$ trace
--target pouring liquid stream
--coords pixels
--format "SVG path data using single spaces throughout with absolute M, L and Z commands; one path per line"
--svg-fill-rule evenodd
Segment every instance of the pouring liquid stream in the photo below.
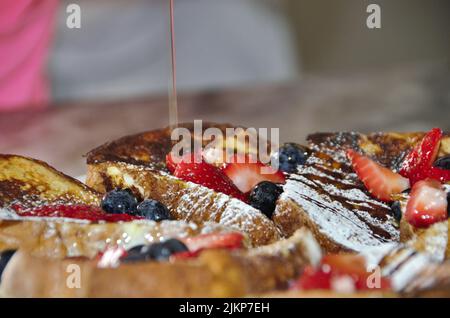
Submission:
M 174 0 L 169 0 L 169 19 L 170 39 L 171 71 L 171 75 L 169 87 L 169 123 L 172 130 L 178 126 L 178 105 L 177 98 L 176 75 L 176 50 L 175 41 L 174 18 Z

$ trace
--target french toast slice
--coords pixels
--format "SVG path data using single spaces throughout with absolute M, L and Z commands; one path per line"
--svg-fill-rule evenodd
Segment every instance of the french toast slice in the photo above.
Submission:
M 248 250 L 207 250 L 200 254 L 198 258 L 185 260 L 174 260 L 167 262 L 152 261 L 120 264 L 117 268 L 99 268 L 94 260 L 70 258 L 63 260 L 58 260 L 33 256 L 26 252 L 20 251 L 15 254 L 3 272 L 1 290 L 5 297 L 240 297 L 285 287 L 290 279 L 295 278 L 306 264 L 317 264 L 321 256 L 320 248 L 311 234 L 305 229 L 301 229 L 290 238 L 276 242 L 270 245 Z M 79 265 L 81 275 L 80 288 L 71 289 L 66 284 L 68 275 L 67 266 Z
M 290 175 L 284 187 L 284 191 L 279 200 L 272 219 L 282 230 L 284 234 L 288 235 L 302 226 L 308 227 L 315 235 L 322 247 L 329 252 L 353 251 L 358 252 L 368 247 L 381 245 L 390 242 L 398 242 L 400 238 L 400 232 L 398 224 L 394 219 L 390 207 L 385 203 L 372 197 L 353 171 L 350 163 L 346 156 L 346 149 L 353 149 L 372 158 L 388 168 L 396 170 L 406 155 L 423 137 L 425 133 L 377 133 L 366 135 L 360 133 L 351 132 L 347 133 L 320 133 L 311 135 L 307 138 L 311 153 L 305 165 L 298 167 L 297 172 Z M 450 139 L 447 134 L 441 145 L 441 152 L 446 153 L 449 149 Z
M 77 180 L 58 171 L 41 161 L 16 155 L 6 155 L 0 154 L 0 207 L 9 207 L 16 203 L 25 208 L 47 204 L 54 203 L 88 204 L 99 205 L 101 198 L 100 194 Z
M 9 214 L 6 219 L 0 208 L 0 251 L 24 249 L 36 256 L 62 259 L 68 257 L 80 257 L 93 258 L 110 246 L 120 246 L 126 249 L 139 245 L 162 241 L 172 238 L 181 239 L 207 233 L 220 233 L 231 232 L 227 228 L 211 222 L 199 225 L 192 222 L 178 221 L 166 221 L 158 222 L 142 220 L 114 223 L 92 223 L 87 221 L 59 218 L 16 218 L 11 219 Z
M 102 197 L 99 193 L 78 181 L 58 171 L 41 161 L 14 155 L 0 155 L 0 250 L 24 248 L 36 255 L 61 258 L 82 256 L 87 257 L 93 257 L 106 248 L 110 244 L 117 244 L 125 247 L 140 244 L 145 244 L 170 238 L 181 238 L 211 232 L 225 232 L 230 230 L 211 222 L 200 225 L 191 222 L 177 221 L 165 221 L 158 223 L 146 220 L 137 220 L 129 222 L 108 223 L 60 217 L 45 217 L 23 216 L 14 209 L 17 205 L 22 209 L 52 205 L 68 205 L 85 204 L 98 206 Z
M 199 223 L 212 221 L 240 231 L 246 233 L 254 246 L 269 244 L 278 240 L 283 236 L 274 223 L 258 210 L 239 200 L 194 183 L 184 181 L 170 175 L 166 167 L 165 160 L 166 156 L 171 150 L 172 144 L 170 128 L 167 128 L 130 136 L 124 137 L 96 148 L 87 154 L 88 171 L 87 176 L 87 184 L 98 191 L 103 192 L 109 191 L 117 187 L 122 188 L 130 188 L 143 198 L 152 198 L 160 201 L 168 207 L 173 218 Z M 225 134 L 226 128 L 234 128 L 230 125 L 224 124 L 203 123 L 202 132 L 209 128 L 218 128 Z M 187 128 L 191 133 L 192 138 L 202 138 L 195 135 L 193 124 L 181 124 L 180 127 Z M 207 142 L 201 139 L 203 143 Z

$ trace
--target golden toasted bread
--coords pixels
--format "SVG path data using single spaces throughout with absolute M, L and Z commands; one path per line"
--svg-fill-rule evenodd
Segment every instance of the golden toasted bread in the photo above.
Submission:
M 68 202 L 73 204 L 80 203 L 98 205 L 101 197 L 99 193 L 78 181 L 56 170 L 45 163 L 37 160 L 15 155 L 0 155 L 0 207 L 8 207 L 18 202 L 24 208 L 52 203 L 64 203 Z
M 228 230 L 222 226 L 207 221 L 201 225 L 182 221 L 164 221 L 160 223 L 146 220 L 138 220 L 131 222 L 107 223 L 92 223 L 86 220 L 71 219 L 56 217 L 24 217 L 17 213 L 12 207 L 17 206 L 24 208 L 58 204 L 68 205 L 81 204 L 100 205 L 100 194 L 76 180 L 59 172 L 45 163 L 40 161 L 19 156 L 7 155 L 0 155 L 0 250 L 24 248 L 36 255 L 59 258 L 80 256 L 93 257 L 110 245 L 121 245 L 125 247 L 157 241 L 173 237 L 180 238 L 211 232 L 224 232 Z
M 9 262 L 2 276 L 1 292 L 5 297 L 241 297 L 251 293 L 259 293 L 285 287 L 290 279 L 295 278 L 306 264 L 315 264 L 321 259 L 320 249 L 313 237 L 307 230 L 303 229 L 288 239 L 266 246 L 247 251 L 243 250 L 232 251 L 220 250 L 205 250 L 198 258 L 185 260 L 176 260 L 168 262 L 157 262 L 153 261 L 122 264 L 116 268 L 99 268 L 96 261 L 76 258 L 59 260 L 33 256 L 23 251 L 17 252 Z M 68 270 L 69 265 L 72 269 L 78 265 L 80 275 L 79 288 L 72 288 L 67 284 L 68 278 L 73 272 Z
M 100 192 L 105 192 L 117 187 L 122 188 L 130 188 L 144 198 L 153 198 L 165 204 L 170 210 L 172 217 L 182 220 L 193 221 L 197 223 L 212 221 L 240 231 L 246 233 L 255 246 L 267 244 L 280 239 L 282 235 L 274 223 L 258 210 L 241 201 L 197 184 L 181 180 L 170 175 L 165 166 L 165 158 L 171 149 L 170 128 L 163 129 L 125 137 L 94 149 L 87 156 L 88 169 L 87 178 L 87 184 Z M 203 131 L 211 127 L 220 128 L 223 132 L 231 125 L 203 124 Z M 187 124 L 179 125 L 188 129 L 192 132 L 191 136 L 195 139 L 193 125 Z
M 0 208 L 0 251 L 9 250 L 25 249 L 35 256 L 43 256 L 52 258 L 81 257 L 93 258 L 110 246 L 121 246 L 127 249 L 137 245 L 148 244 L 171 238 L 183 238 L 195 236 L 201 234 L 214 232 L 223 233 L 231 230 L 211 222 L 200 225 L 191 222 L 179 221 L 167 221 L 157 222 L 145 220 L 140 220 L 128 222 L 108 223 L 92 223 L 88 221 L 57 218 L 15 218 L 11 220 L 9 214 L 5 220 Z

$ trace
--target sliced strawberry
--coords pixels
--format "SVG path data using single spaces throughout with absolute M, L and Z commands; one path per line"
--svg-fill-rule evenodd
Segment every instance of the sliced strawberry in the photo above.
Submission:
M 302 275 L 291 287 L 291 289 L 309 290 L 316 289 L 321 289 L 330 290 L 336 287 L 336 283 L 343 278 L 350 282 L 350 291 L 355 290 L 367 290 L 371 288 L 368 285 L 368 279 L 372 273 L 366 270 L 366 264 L 363 257 L 356 255 L 337 254 L 324 256 L 318 268 L 306 267 Z M 377 289 L 385 290 L 390 288 L 390 283 L 388 279 L 381 277 L 379 281 L 380 284 Z
M 178 157 L 174 156 L 172 152 L 169 152 L 166 156 L 166 166 L 171 173 L 174 174 L 179 162 L 184 161 L 182 162 L 188 163 L 195 162 L 196 159 L 198 163 L 202 161 L 202 157 L 200 154 L 196 157 L 193 153 L 187 153 L 181 156 L 181 158 L 176 158 Z
M 227 177 L 231 179 L 236 186 L 241 192 L 246 193 L 250 191 L 259 183 L 263 181 L 269 181 L 275 183 L 280 183 L 284 184 L 286 181 L 283 172 L 276 170 L 271 167 L 260 162 L 253 162 L 247 159 L 240 161 L 235 157 L 232 162 L 227 164 L 224 168 L 223 171 Z
M 247 197 L 233 184 L 234 183 L 216 167 L 205 162 L 198 163 L 192 162 L 186 162 L 182 160 L 177 166 L 173 175 L 183 180 L 191 182 L 210 188 L 215 191 L 223 193 L 241 200 L 245 202 Z
M 367 275 L 366 264 L 365 258 L 359 255 L 347 254 L 329 254 L 324 256 L 322 260 L 322 264 L 329 265 L 333 272 L 343 274 L 348 274 Z
M 241 248 L 243 244 L 243 235 L 237 232 L 232 232 L 228 233 L 224 233 L 218 234 L 216 233 L 199 235 L 197 236 L 184 239 L 183 241 L 190 251 L 193 252 L 204 249 L 221 248 L 229 248 L 227 249 Z
M 212 249 L 237 249 L 243 247 L 243 235 L 237 232 L 232 232 L 228 233 L 215 233 L 199 235 L 194 237 L 187 238 L 182 241 L 188 247 L 189 251 L 174 254 L 171 259 L 175 260 L 179 260 L 195 258 L 199 256 L 199 254 L 205 250 Z
M 331 280 L 332 276 L 331 271 L 325 271 L 322 269 L 316 269 L 311 266 L 306 266 L 303 272 L 301 277 L 295 282 L 291 285 L 290 289 L 295 290 L 314 290 L 318 289 L 323 290 L 331 290 Z
M 176 253 L 170 256 L 170 260 L 172 261 L 179 260 L 183 260 L 190 259 L 198 257 L 203 250 L 199 250 L 194 252 L 188 251 Z
M 450 170 L 440 168 L 436 167 L 430 167 L 428 171 L 427 172 L 427 176 L 428 178 L 436 180 L 443 183 L 450 181 Z
M 441 184 L 437 180 L 427 179 L 428 180 L 419 181 L 413 186 L 410 197 L 407 204 L 405 215 L 405 219 L 412 225 L 419 228 L 425 228 L 437 222 L 446 220 L 448 216 L 447 209 L 448 202 L 447 201 L 447 195 Z
M 406 157 L 401 166 L 399 173 L 403 176 L 409 178 L 412 185 L 419 181 L 431 177 L 429 173 L 438 153 L 440 144 L 443 134 L 442 130 L 438 128 L 434 128 L 426 134 L 422 140 Z M 438 178 L 440 176 L 434 176 Z
M 367 190 L 375 197 L 384 201 L 392 201 L 391 196 L 394 194 L 400 193 L 410 187 L 409 180 L 394 172 L 387 168 L 383 167 L 367 157 L 359 154 L 351 149 L 347 151 L 347 157 L 351 160 L 353 168 L 359 178 L 364 184 Z

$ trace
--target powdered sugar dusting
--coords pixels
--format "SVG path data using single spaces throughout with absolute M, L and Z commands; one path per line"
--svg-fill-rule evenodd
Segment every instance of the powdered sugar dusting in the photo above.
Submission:
M 306 165 L 298 167 L 297 173 L 291 175 L 284 186 L 284 191 L 279 200 L 291 200 L 304 210 L 317 226 L 321 232 L 340 245 L 351 250 L 360 251 L 370 246 L 376 246 L 387 242 L 399 240 L 399 232 L 392 217 L 388 213 L 389 207 L 385 204 L 372 198 L 357 185 L 350 174 L 346 173 L 314 156 L 311 156 Z
M 393 290 L 399 292 L 405 289 L 410 284 L 419 277 L 420 274 L 428 267 L 433 266 L 433 262 L 430 257 L 423 253 L 419 253 L 413 249 L 407 246 L 402 244 L 395 246 L 389 244 L 369 249 L 363 253 L 368 263 L 371 267 L 380 266 L 382 276 L 387 277 L 390 279 Z
M 266 232 L 268 237 L 279 235 L 278 231 L 272 221 L 265 216 L 258 210 L 237 199 L 233 198 L 221 193 L 216 193 L 205 187 L 190 182 L 186 182 L 187 190 L 183 195 L 178 205 L 174 207 L 179 215 L 183 215 L 186 220 L 198 220 L 199 214 L 203 214 L 202 218 L 204 218 L 206 213 L 208 214 L 208 220 L 218 223 L 222 225 L 248 234 L 253 243 L 257 245 L 261 243 L 256 235 L 264 236 Z
M 144 197 L 150 197 L 159 200 L 165 204 L 177 219 L 201 223 L 210 221 L 247 234 L 253 245 L 261 245 L 270 243 L 279 239 L 281 235 L 275 224 L 258 210 L 239 200 L 192 182 L 186 182 L 175 177 L 155 170 L 129 164 L 117 163 L 113 172 L 110 166 L 107 172 L 115 186 L 136 187 Z M 150 191 L 157 185 L 164 185 L 166 190 L 164 193 Z M 128 175 L 125 181 L 124 175 Z

